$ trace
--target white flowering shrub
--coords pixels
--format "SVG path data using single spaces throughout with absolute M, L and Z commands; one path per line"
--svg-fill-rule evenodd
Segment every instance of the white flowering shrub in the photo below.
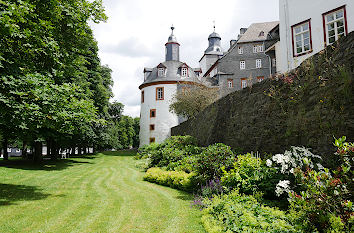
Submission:
M 296 147 L 294 145 L 290 151 L 285 151 L 284 154 L 277 154 L 272 157 L 272 158 L 267 160 L 266 163 L 268 167 L 273 167 L 280 171 L 283 174 L 293 174 L 294 169 L 297 168 L 303 169 L 305 165 L 311 168 L 311 169 L 315 168 L 315 166 L 312 161 L 313 160 L 321 160 L 321 157 L 312 153 L 307 148 L 303 147 Z M 323 169 L 323 166 L 317 162 L 316 167 L 319 169 Z
M 321 160 L 320 156 L 314 154 L 308 149 L 304 147 L 298 147 L 292 146 L 290 151 L 285 151 L 284 154 L 276 154 L 266 161 L 266 165 L 269 167 L 273 167 L 279 172 L 283 174 L 291 176 L 293 178 L 295 169 L 299 169 L 302 170 L 306 167 L 313 169 L 322 170 L 323 166 L 319 163 L 315 163 L 312 161 Z M 276 186 L 275 192 L 277 196 L 290 193 L 292 190 L 290 187 L 290 180 L 280 180 Z
M 276 186 L 275 192 L 277 196 L 279 196 L 283 194 L 284 193 L 288 194 L 288 193 L 293 191 L 290 188 L 290 181 L 288 180 L 280 180 L 278 184 Z

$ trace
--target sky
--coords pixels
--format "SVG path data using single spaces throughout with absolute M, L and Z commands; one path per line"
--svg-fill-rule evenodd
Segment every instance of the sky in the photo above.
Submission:
M 171 32 L 171 24 L 175 27 L 174 33 L 180 45 L 180 60 L 194 68 L 199 67 L 198 63 L 208 45 L 208 35 L 213 32 L 213 25 L 215 20 L 216 31 L 222 38 L 222 46 L 225 51 L 229 48 L 230 39 L 236 39 L 241 27 L 247 27 L 254 23 L 274 21 L 279 20 L 278 0 L 177 0 L 173 1 L 169 0 L 102 0 L 108 19 L 106 23 L 92 24 L 92 28 L 99 47 L 99 55 L 102 64 L 107 65 L 112 69 L 112 76 L 114 83 L 113 90 L 114 98 L 110 101 L 117 101 L 125 104 L 124 114 L 134 117 L 140 116 L 140 91 L 138 87 L 143 81 L 143 67 L 154 67 L 164 60 L 164 46 Z

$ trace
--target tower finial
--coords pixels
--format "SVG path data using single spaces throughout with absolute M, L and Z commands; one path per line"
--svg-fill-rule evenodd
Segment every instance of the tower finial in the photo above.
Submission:
M 172 31 L 172 35 L 175 28 L 172 23 L 171 29 Z
M 216 26 L 215 23 L 215 19 L 213 22 L 214 33 L 215 31 Z

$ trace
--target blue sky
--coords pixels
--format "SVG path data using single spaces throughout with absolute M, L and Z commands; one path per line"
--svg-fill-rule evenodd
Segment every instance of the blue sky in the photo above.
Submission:
M 115 100 L 122 102 L 125 106 L 124 114 L 134 117 L 140 116 L 140 93 L 138 86 L 143 82 L 143 67 L 154 67 L 164 60 L 164 46 L 170 33 L 171 23 L 175 26 L 175 34 L 180 45 L 180 59 L 193 67 L 198 67 L 198 62 L 208 45 L 207 37 L 213 30 L 213 21 L 216 21 L 216 32 L 220 34 L 224 50 L 228 49 L 230 40 L 236 38 L 241 27 L 248 27 L 251 23 L 274 21 L 279 19 L 278 0 L 204 0 L 180 0 L 176 1 L 164 0 L 102 0 L 109 18 L 107 23 L 92 25 L 93 30 L 99 46 L 99 54 L 102 64 L 107 64 L 113 71 L 112 75 L 114 82 L 113 91 Z

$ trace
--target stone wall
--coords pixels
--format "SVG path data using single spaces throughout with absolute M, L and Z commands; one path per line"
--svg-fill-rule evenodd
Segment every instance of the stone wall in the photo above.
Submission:
M 196 137 L 201 145 L 207 145 L 218 142 L 222 142 L 232 147 L 246 151 L 258 151 L 272 153 L 279 153 L 293 145 L 301 145 L 311 148 L 318 154 L 329 155 L 333 152 L 333 136 L 337 137 L 346 135 L 349 140 L 354 141 L 354 103 L 353 99 L 354 91 L 353 85 L 354 63 L 354 31 L 346 37 L 342 38 L 339 42 L 307 60 L 293 72 L 273 79 L 268 79 L 242 90 L 229 94 L 208 107 L 195 118 L 187 121 L 172 129 L 172 135 L 191 135 Z

